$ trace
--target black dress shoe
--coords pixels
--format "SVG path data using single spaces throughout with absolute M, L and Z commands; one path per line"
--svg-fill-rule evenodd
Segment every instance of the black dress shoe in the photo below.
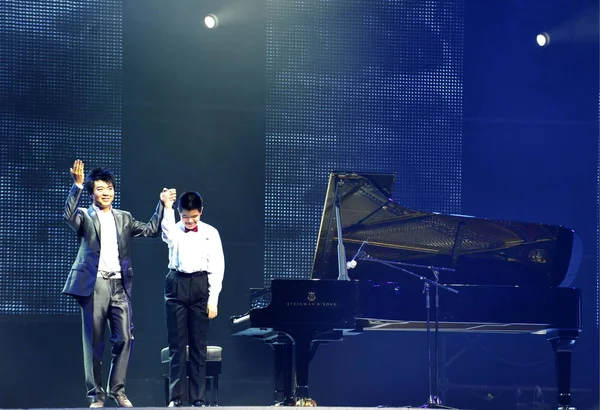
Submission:
M 181 401 L 179 400 L 172 400 L 168 405 L 168 407 L 182 407 L 183 405 Z
M 201 400 L 197 400 L 192 403 L 192 407 L 206 407 L 205 402 Z

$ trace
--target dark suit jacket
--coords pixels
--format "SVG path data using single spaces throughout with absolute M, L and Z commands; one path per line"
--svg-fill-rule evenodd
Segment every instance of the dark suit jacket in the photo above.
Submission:
M 75 296 L 89 296 L 93 292 L 97 276 L 100 253 L 100 222 L 92 205 L 87 209 L 77 207 L 83 191 L 74 184 L 70 191 L 65 205 L 64 216 L 69 226 L 78 234 L 79 250 L 63 289 L 63 293 Z M 112 211 L 116 225 L 119 255 L 124 287 L 127 293 L 131 297 L 133 271 L 131 265 L 131 237 L 157 237 L 160 233 L 160 224 L 163 214 L 164 208 L 160 200 L 156 210 L 149 223 L 143 223 L 135 220 L 129 212 L 112 208 Z

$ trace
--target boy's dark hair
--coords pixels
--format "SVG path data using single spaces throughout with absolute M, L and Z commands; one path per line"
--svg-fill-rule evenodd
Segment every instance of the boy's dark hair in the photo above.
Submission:
M 186 210 L 188 211 L 195 210 L 202 211 L 203 201 L 201 196 L 198 192 L 192 191 L 188 191 L 181 195 L 178 202 L 178 211 Z
M 115 191 L 116 189 L 116 183 L 114 174 L 110 170 L 105 168 L 98 167 L 91 170 L 87 176 L 86 180 L 84 184 L 87 190 L 88 194 L 92 195 L 94 191 L 94 182 L 100 180 L 112 185 Z

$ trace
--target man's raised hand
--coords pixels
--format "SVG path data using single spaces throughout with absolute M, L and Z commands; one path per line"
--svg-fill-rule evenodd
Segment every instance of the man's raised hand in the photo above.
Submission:
M 84 181 L 84 163 L 80 160 L 79 159 L 74 161 L 72 168 L 70 168 L 70 172 L 75 184 L 81 185 Z

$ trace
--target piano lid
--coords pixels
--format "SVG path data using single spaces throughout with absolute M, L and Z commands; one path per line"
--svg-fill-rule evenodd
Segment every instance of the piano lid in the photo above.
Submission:
M 581 241 L 571 229 L 556 225 L 493 220 L 465 216 L 423 212 L 403 207 L 390 199 L 396 174 L 330 173 L 329 180 L 314 257 L 311 279 L 338 279 L 337 250 L 337 230 L 333 207 L 337 182 L 340 181 L 339 192 L 341 222 L 347 259 L 351 259 L 363 241 L 369 240 L 365 253 L 374 258 L 420 265 L 455 269 L 440 272 L 440 283 L 457 284 L 512 286 L 570 286 L 577 273 L 581 259 Z M 348 273 L 351 279 L 421 283 L 416 279 L 400 271 L 364 259 Z M 434 279 L 429 269 L 410 268 L 412 272 Z

